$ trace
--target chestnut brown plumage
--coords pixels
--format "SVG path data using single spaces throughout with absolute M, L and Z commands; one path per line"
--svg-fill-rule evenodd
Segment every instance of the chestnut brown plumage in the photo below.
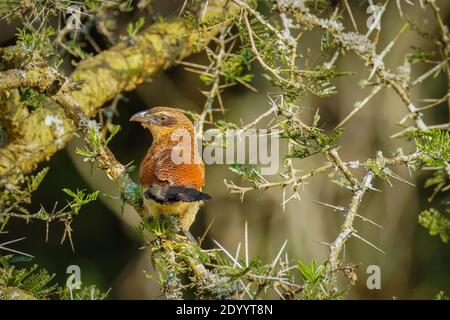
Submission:
M 140 183 L 145 187 L 144 198 L 144 203 L 148 210 L 150 215 L 154 216 L 163 215 L 179 215 L 180 226 L 184 232 L 188 232 L 203 201 L 210 198 L 208 194 L 201 192 L 204 185 L 204 164 L 195 147 L 195 138 L 194 127 L 191 121 L 179 110 L 167 107 L 155 107 L 148 110 L 140 112 L 132 116 L 130 121 L 140 122 L 144 128 L 149 129 L 153 137 L 153 142 L 142 162 L 140 168 Z

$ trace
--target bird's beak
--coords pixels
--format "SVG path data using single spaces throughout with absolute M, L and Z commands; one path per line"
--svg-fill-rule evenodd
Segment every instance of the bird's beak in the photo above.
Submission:
M 148 123 L 146 122 L 153 124 L 154 122 L 154 118 L 150 115 L 147 114 L 147 111 L 142 111 L 135 114 L 131 117 L 129 121 L 145 123 Z

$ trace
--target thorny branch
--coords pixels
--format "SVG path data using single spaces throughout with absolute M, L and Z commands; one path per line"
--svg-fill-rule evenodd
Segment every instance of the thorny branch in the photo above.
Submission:
M 353 110 L 337 127 L 341 126 L 346 122 L 368 103 L 371 98 L 383 87 L 390 87 L 399 96 L 409 112 L 408 116 L 400 122 L 403 123 L 408 117 L 414 120 L 416 129 L 425 131 L 437 128 L 448 129 L 449 124 L 427 126 L 423 120 L 422 111 L 434 107 L 444 101 L 450 101 L 449 95 L 424 107 L 416 107 L 411 98 L 409 90 L 399 79 L 398 75 L 391 72 L 385 67 L 383 60 L 405 28 L 404 27 L 380 54 L 376 54 L 376 41 L 371 41 L 368 36 L 370 32 L 365 36 L 355 32 L 347 32 L 341 23 L 333 17 L 328 19 L 316 16 L 305 5 L 303 1 L 296 3 L 289 1 L 276 1 L 284 31 L 280 33 L 272 23 L 248 4 L 238 0 L 232 0 L 243 8 L 244 13 L 243 18 L 251 49 L 257 61 L 263 69 L 271 74 L 274 80 L 291 87 L 302 88 L 302 79 L 295 79 L 284 77 L 282 69 L 275 65 L 268 63 L 258 49 L 250 21 L 248 15 L 252 16 L 286 46 L 292 45 L 293 37 L 289 28 L 300 29 L 300 25 L 305 29 L 321 28 L 333 37 L 338 47 L 342 50 L 351 51 L 361 58 L 371 70 L 369 81 L 375 74 L 377 77 L 376 84 L 370 95 Z M 301 199 L 297 192 L 298 184 L 302 183 L 313 175 L 334 168 L 340 171 L 349 183 L 353 195 L 348 208 L 343 210 L 345 218 L 338 236 L 329 246 L 330 251 L 328 260 L 331 272 L 331 289 L 337 289 L 334 272 L 341 268 L 340 256 L 347 240 L 353 236 L 380 250 L 359 235 L 353 227 L 354 217 L 361 216 L 357 213 L 365 193 L 372 188 L 372 183 L 377 173 L 370 166 L 366 166 L 368 172 L 360 183 L 349 169 L 349 164 L 352 168 L 360 166 L 358 162 L 343 162 L 336 148 L 322 150 L 330 162 L 303 175 L 290 177 L 278 182 L 254 182 L 252 187 L 239 187 L 232 182 L 224 181 L 230 192 L 240 194 L 242 199 L 246 192 L 253 190 L 264 190 L 274 187 L 279 187 L 283 189 L 283 207 L 286 202 L 292 199 Z M 430 5 L 435 14 L 441 37 L 439 45 L 443 62 L 425 75 L 420 81 L 435 73 L 444 66 L 450 84 L 448 57 L 449 53 L 449 33 L 439 14 L 439 9 L 434 0 L 425 2 Z M 423 160 L 423 156 L 416 152 L 408 156 L 400 156 L 390 159 L 384 157 L 378 152 L 375 162 L 377 166 L 394 178 L 409 183 L 391 172 L 387 167 L 399 164 L 410 166 L 414 162 L 419 162 Z M 296 124 L 293 126 L 310 133 L 312 128 L 306 125 L 300 120 L 298 116 L 282 104 L 274 107 L 276 118 L 283 116 Z M 285 190 L 289 185 L 294 191 L 294 195 L 285 201 Z M 290 74 L 306 72 L 296 69 L 294 56 L 294 63 L 290 65 Z M 344 3 L 351 17 L 354 28 L 358 30 L 351 11 L 346 1 Z M 330 63 L 325 66 L 329 69 L 336 60 L 336 53 Z M 289 139 L 289 146 L 293 140 Z M 413 130 L 408 128 L 408 133 Z
M 80 81 L 84 83 L 80 90 L 73 94 L 79 105 L 88 117 L 94 116 L 102 105 L 122 92 L 132 90 L 139 84 L 171 66 L 177 61 L 186 57 L 197 50 L 194 45 L 202 46 L 208 43 L 215 34 L 221 30 L 222 23 L 193 29 L 181 17 L 170 21 L 153 24 L 141 33 L 135 36 L 132 41 L 125 41 L 82 61 L 71 75 L 70 79 L 75 82 Z M 7 142 L 6 147 L 0 149 L 0 175 L 10 174 L 18 166 L 22 172 L 27 173 L 33 170 L 37 164 L 50 157 L 73 137 L 74 128 L 71 122 L 54 106 L 50 106 L 18 121 L 13 115 L 1 120 L 13 123 L 22 135 L 10 135 L 16 139 Z M 225 0 L 210 1 L 205 14 L 205 20 L 231 16 L 237 12 L 237 6 Z M 26 52 L 25 48 L 10 47 L 0 49 L 4 65 L 16 68 L 29 58 L 20 51 Z M 61 130 L 36 136 L 35 132 L 48 132 L 50 128 L 39 120 L 47 117 L 55 117 L 62 121 Z M 8 82 L 2 73 L 1 86 L 9 87 Z

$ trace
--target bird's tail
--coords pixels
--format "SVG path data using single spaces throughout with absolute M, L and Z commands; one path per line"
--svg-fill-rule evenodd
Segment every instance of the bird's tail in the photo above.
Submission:
M 148 189 L 144 193 L 144 197 L 147 199 L 151 199 L 159 203 L 170 203 L 182 201 L 183 202 L 190 202 L 205 201 L 211 198 L 208 194 L 202 192 L 192 187 L 186 186 L 158 186 L 154 185 Z

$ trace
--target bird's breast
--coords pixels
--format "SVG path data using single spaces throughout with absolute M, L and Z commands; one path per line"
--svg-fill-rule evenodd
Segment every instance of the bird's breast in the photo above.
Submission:
M 191 186 L 201 191 L 204 184 L 204 164 L 194 148 L 191 149 L 192 157 L 195 161 L 192 163 L 178 163 L 174 162 L 172 153 L 177 143 L 172 141 L 168 137 L 164 137 L 153 143 L 141 164 L 140 171 L 140 180 L 142 185 L 149 187 L 155 184 L 161 186 L 172 185 Z

